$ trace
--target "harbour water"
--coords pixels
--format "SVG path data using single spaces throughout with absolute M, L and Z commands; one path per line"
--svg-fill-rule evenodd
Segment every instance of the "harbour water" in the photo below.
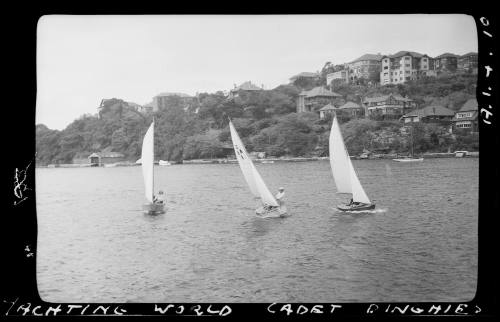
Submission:
M 141 207 L 145 201 L 141 167 L 83 168 L 36 168 L 37 218 L 38 222 L 37 279 L 40 296 L 48 302 L 294 302 L 467 301 L 474 297 L 477 283 L 478 159 L 468 159 L 431 159 L 414 163 L 400 163 L 389 160 L 360 160 L 353 163 L 365 190 L 377 207 L 372 213 L 350 214 L 338 212 L 334 206 L 348 200 L 348 196 L 337 194 L 328 161 L 262 164 L 255 165 L 273 193 L 284 185 L 286 205 L 291 217 L 262 219 L 253 215 L 259 201 L 253 199 L 237 164 L 178 165 L 155 167 L 155 184 L 167 194 L 167 213 L 154 217 L 143 214 Z

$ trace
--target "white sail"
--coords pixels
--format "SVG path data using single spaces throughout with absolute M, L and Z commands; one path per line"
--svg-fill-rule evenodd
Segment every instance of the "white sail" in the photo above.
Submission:
M 154 155 L 154 121 L 150 126 L 145 135 L 143 140 L 142 149 L 141 162 L 145 188 L 145 195 L 147 200 L 152 203 L 153 201 L 154 188 L 153 187 L 154 183 L 153 179 Z
M 346 148 L 345 148 L 339 125 L 337 121 L 336 117 L 334 117 L 330 134 L 329 141 L 329 155 L 330 163 L 334 179 L 337 189 L 337 193 L 352 193 L 350 172 L 349 168 L 350 160 Z
M 329 143 L 330 157 L 330 162 L 334 179 L 339 193 L 352 193 L 353 197 L 353 201 L 370 204 L 371 203 L 358 178 L 348 154 L 347 150 L 345 147 L 338 122 L 336 117 L 334 117 L 331 130 Z
M 362 187 L 350 160 L 349 159 L 350 170 L 351 186 L 353 198 L 353 201 L 358 202 L 369 204 L 371 203 L 366 193 Z
M 229 124 L 231 135 L 236 157 L 238 161 L 240 168 L 249 187 L 252 193 L 255 197 L 260 197 L 262 201 L 266 204 L 274 206 L 279 206 L 277 202 L 265 184 L 262 178 L 255 167 L 248 154 L 231 121 L 230 120 Z

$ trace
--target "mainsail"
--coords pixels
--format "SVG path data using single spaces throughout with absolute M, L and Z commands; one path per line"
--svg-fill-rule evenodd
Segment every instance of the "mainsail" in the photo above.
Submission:
M 330 135 L 329 143 L 330 163 L 337 190 L 340 193 L 352 193 L 354 202 L 371 203 L 368 197 L 363 189 L 354 169 L 343 140 L 338 122 L 336 116 L 334 116 Z
M 153 121 L 146 133 L 143 140 L 141 162 L 145 188 L 145 194 L 146 198 L 149 202 L 153 203 L 154 185 L 153 177 L 154 157 L 154 121 Z
M 260 198 L 265 204 L 273 206 L 279 206 L 277 202 L 265 184 L 262 178 L 255 167 L 248 154 L 231 121 L 230 120 L 229 124 L 231 135 L 236 157 L 238 161 L 240 167 L 245 179 L 253 195 Z

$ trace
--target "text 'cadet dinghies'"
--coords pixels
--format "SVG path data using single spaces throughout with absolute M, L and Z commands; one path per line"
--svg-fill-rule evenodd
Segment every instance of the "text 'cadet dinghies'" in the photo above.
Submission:
M 148 202 L 143 205 L 143 210 L 147 211 L 147 213 L 152 215 L 164 213 L 165 202 L 161 199 L 164 192 L 160 191 L 159 193 L 161 198 L 157 198 L 154 194 L 154 119 L 146 133 L 143 140 L 142 148 L 141 163 L 144 181 L 145 189 L 145 195 Z
M 256 214 L 263 217 L 285 217 L 287 213 L 287 209 L 282 202 L 279 203 L 268 189 L 249 156 L 230 119 L 229 123 L 230 131 L 236 157 L 245 179 L 253 195 L 261 200 L 263 205 L 256 210 Z
M 329 155 L 332 172 L 337 189 L 337 193 L 341 193 L 352 194 L 352 199 L 348 204 L 342 205 L 338 205 L 337 208 L 342 211 L 361 211 L 370 210 L 375 208 L 375 204 L 371 203 L 358 178 L 352 164 L 351 160 L 345 147 L 338 122 L 336 116 L 334 116 L 329 140 Z

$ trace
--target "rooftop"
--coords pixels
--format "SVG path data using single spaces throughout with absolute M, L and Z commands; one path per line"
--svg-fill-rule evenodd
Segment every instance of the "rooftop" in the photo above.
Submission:
M 186 98 L 193 97 L 189 95 L 188 94 L 172 92 L 164 92 L 154 96 L 157 97 L 162 97 L 173 96 L 177 96 Z
M 442 54 L 436 57 L 437 58 L 446 58 L 450 57 L 454 58 L 456 57 L 460 57 L 460 56 L 455 54 L 449 53 L 446 53 Z
M 397 94 L 392 94 L 391 92 L 391 94 L 379 96 L 377 97 L 368 97 L 363 100 L 364 103 L 377 102 L 382 102 L 388 100 L 391 96 L 395 99 L 399 101 L 412 102 L 413 100 L 409 98 L 402 97 L 401 95 Z
M 459 110 L 459 112 L 472 111 L 477 111 L 478 107 L 478 103 L 476 98 L 472 98 L 472 99 L 467 100 L 464 104 Z
M 359 104 L 349 101 L 347 102 L 338 108 L 341 109 L 349 109 L 353 108 L 354 109 L 361 108 L 361 106 Z
M 328 104 L 326 105 L 319 110 L 320 111 L 334 110 L 337 109 L 333 104 Z
M 475 52 L 470 52 L 468 53 L 467 53 L 463 55 L 459 56 L 461 57 L 472 56 L 473 55 L 477 56 L 479 54 Z
M 292 80 L 292 81 L 300 77 L 304 77 L 315 78 L 319 76 L 318 73 L 308 72 L 302 72 L 298 74 L 291 77 L 290 80 Z
M 379 61 L 382 59 L 383 55 L 379 54 L 366 54 L 352 61 L 351 63 L 354 63 L 359 61 L 363 61 L 374 60 Z
M 420 58 L 428 55 L 417 53 L 419 52 L 407 51 L 400 51 L 392 55 L 386 55 L 382 57 L 384 57 L 395 58 L 405 56 L 412 56 L 416 58 Z
M 231 90 L 232 91 L 244 90 L 249 91 L 258 91 L 263 90 L 263 89 L 253 84 L 249 81 L 243 83 L 239 86 L 238 86 Z
M 411 112 L 404 115 L 403 118 L 406 117 L 416 116 L 420 117 L 433 116 L 454 116 L 455 112 L 445 107 L 438 105 L 432 105 Z
M 308 91 L 304 91 L 299 94 L 300 95 L 305 96 L 309 98 L 316 97 L 340 97 L 343 95 L 338 94 L 327 89 L 321 86 L 312 89 Z

